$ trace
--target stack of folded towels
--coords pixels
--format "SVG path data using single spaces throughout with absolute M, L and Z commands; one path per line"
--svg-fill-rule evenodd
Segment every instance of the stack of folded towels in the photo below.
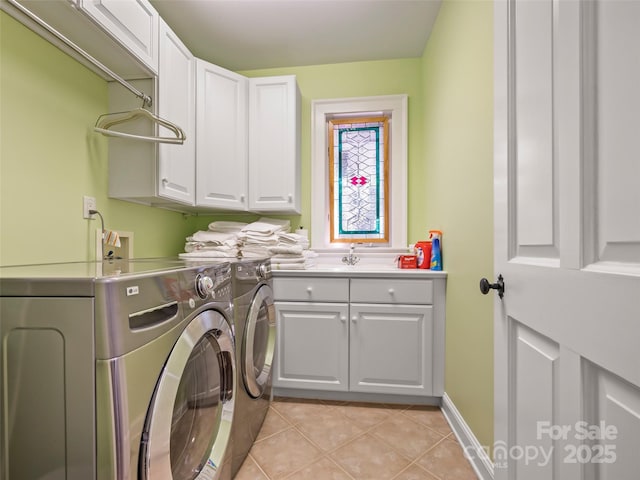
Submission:
M 254 222 L 243 227 L 241 231 L 238 235 L 240 249 L 242 253 L 242 257 L 264 257 L 271 256 L 268 248 L 278 245 L 278 240 L 279 234 L 290 232 L 290 224 L 289 220 L 282 220 L 263 217 Z
M 187 258 L 214 257 L 238 257 L 238 235 L 247 224 L 242 222 L 222 221 L 211 222 L 207 231 L 198 231 L 186 239 L 185 250 L 186 254 L 180 254 L 180 257 Z
M 306 236 L 290 232 L 290 221 L 263 217 L 250 224 L 240 222 L 224 221 L 218 221 L 210 223 L 207 231 L 199 231 L 188 237 L 185 246 L 185 253 L 180 254 L 180 258 L 236 257 L 247 258 L 256 258 L 271 257 L 272 269 L 306 269 L 312 265 L 312 260 L 317 254 L 309 250 L 309 242 Z
M 318 254 L 308 249 L 309 245 L 308 237 L 294 233 L 282 233 L 278 235 L 278 244 L 268 248 L 271 258 L 272 269 L 305 269 L 313 265 L 312 259 Z

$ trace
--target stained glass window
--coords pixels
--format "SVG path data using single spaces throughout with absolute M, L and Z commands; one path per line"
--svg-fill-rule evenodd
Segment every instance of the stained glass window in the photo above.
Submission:
M 330 220 L 331 242 L 348 242 L 389 243 L 388 170 L 388 119 L 384 117 L 336 119 L 329 121 L 329 134 Z

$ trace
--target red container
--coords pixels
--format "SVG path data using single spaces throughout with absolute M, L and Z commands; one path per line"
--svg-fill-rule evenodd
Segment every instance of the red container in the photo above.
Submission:
M 430 269 L 430 264 L 432 245 L 432 241 L 420 241 L 415 244 L 414 249 L 416 253 L 417 261 L 417 269 Z
M 415 255 L 400 255 L 398 259 L 398 268 L 403 269 L 413 269 L 417 268 L 417 256 Z

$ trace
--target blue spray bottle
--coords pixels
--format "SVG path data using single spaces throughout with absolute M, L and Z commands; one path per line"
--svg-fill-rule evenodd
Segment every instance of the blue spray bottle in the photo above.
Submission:
M 442 237 L 442 232 L 439 230 L 429 230 L 429 238 L 431 239 L 432 245 L 430 267 L 431 270 L 442 271 L 442 247 L 441 243 Z

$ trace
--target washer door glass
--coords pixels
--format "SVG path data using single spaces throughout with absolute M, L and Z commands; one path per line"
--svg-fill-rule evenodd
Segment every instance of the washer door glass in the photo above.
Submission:
M 255 398 L 260 397 L 265 390 L 270 376 L 274 353 L 276 329 L 275 324 L 275 310 L 272 289 L 267 285 L 263 285 L 257 291 L 249 308 L 242 347 L 242 369 L 245 386 L 249 394 Z
M 189 323 L 176 343 L 170 355 L 157 385 L 147 423 L 141 451 L 141 477 L 149 479 L 166 478 L 177 480 L 212 480 L 218 478 L 229 440 L 230 424 L 233 413 L 233 390 L 234 358 L 231 328 L 223 315 L 215 311 L 204 311 Z

